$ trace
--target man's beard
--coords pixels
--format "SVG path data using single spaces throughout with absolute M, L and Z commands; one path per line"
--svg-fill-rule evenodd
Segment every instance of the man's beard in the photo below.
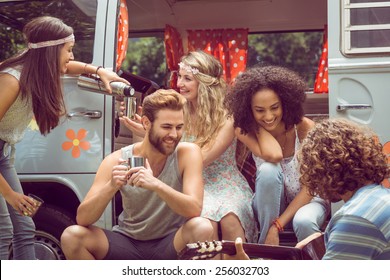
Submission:
M 168 148 L 164 146 L 164 144 L 163 139 L 166 138 L 167 139 L 168 137 L 164 137 L 164 138 L 159 137 L 154 133 L 153 128 L 152 128 L 149 133 L 149 141 L 153 147 L 159 151 L 161 153 L 165 155 L 169 155 L 173 153 L 177 146 L 180 140 L 180 138 L 176 138 L 176 139 L 169 137 L 170 138 L 169 139 L 174 141 L 174 142 L 173 146 Z

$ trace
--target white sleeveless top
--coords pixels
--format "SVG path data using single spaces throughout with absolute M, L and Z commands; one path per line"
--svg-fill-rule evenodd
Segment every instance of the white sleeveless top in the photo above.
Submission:
M 12 145 L 18 142 L 23 138 L 25 130 L 33 117 L 33 113 L 32 104 L 31 98 L 23 99 L 20 91 L 18 97 L 8 110 L 3 117 L 0 122 L 0 139 Z M 19 69 L 11 68 L 7 68 L 1 71 L 7 73 L 15 77 L 19 82 L 21 73 Z
M 299 179 L 300 174 L 299 174 L 297 157 L 296 157 L 300 144 L 296 125 L 294 125 L 295 133 L 295 142 L 294 155 L 287 158 L 283 158 L 280 164 L 283 172 L 284 182 L 285 196 L 287 204 L 291 202 L 299 192 L 301 188 L 300 186 Z M 265 162 L 263 159 L 252 154 L 254 160 L 256 164 L 256 168 L 259 169 L 261 164 Z

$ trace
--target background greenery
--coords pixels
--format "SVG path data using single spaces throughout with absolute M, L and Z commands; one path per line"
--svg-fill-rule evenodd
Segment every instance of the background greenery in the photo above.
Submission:
M 309 88 L 313 87 L 315 77 L 322 48 L 323 35 L 322 31 L 316 31 L 312 32 L 276 33 L 254 34 L 249 34 L 249 42 L 247 67 L 251 67 L 258 64 L 274 64 L 284 66 L 297 71 L 307 81 Z M 134 38 L 130 39 L 126 58 L 123 63 L 122 69 L 127 70 L 135 74 L 152 80 L 160 85 L 164 85 L 168 76 L 165 58 L 165 52 L 162 33 L 160 37 L 154 37 Z
M 27 22 L 36 17 L 47 15 L 53 16 L 62 19 L 65 23 L 73 28 L 76 39 L 75 58 L 80 61 L 91 62 L 92 60 L 93 41 L 95 30 L 95 17 L 88 16 L 70 1 L 58 0 L 37 0 L 33 1 L 15 2 L 0 3 L 0 62 L 18 52 L 26 47 L 22 32 L 24 26 Z M 96 0 L 90 0 L 90 7 L 96 6 Z
M 310 88 L 314 87 L 314 82 L 322 50 L 323 38 L 323 31 L 318 31 L 314 32 L 275 33 L 257 34 L 253 34 L 249 36 L 249 42 L 247 68 L 259 64 L 272 64 L 284 66 L 296 71 L 306 80 Z
M 164 41 L 162 35 L 159 37 L 133 38 L 129 38 L 128 49 L 126 57 L 122 64 L 121 68 L 130 72 L 133 74 L 141 76 L 151 80 L 155 82 L 159 85 L 164 85 L 167 78 L 169 74 L 167 68 L 165 58 L 165 52 Z
M 95 18 L 87 15 L 70 1 L 62 0 L 37 0 L 33 1 L 0 3 L 0 62 L 18 52 L 26 46 L 21 32 L 24 25 L 32 18 L 43 15 L 51 15 L 61 18 L 66 23 L 74 28 L 76 40 L 75 53 L 75 59 L 91 63 L 92 58 Z M 314 82 L 322 47 L 323 31 L 315 31 L 311 32 L 275 33 L 249 34 L 248 61 L 246 66 L 250 67 L 261 63 L 281 65 L 293 69 L 302 75 L 307 82 L 309 87 L 313 87 Z M 155 33 L 150 37 L 141 37 L 129 39 L 127 56 L 122 65 L 122 69 L 151 80 L 160 85 L 166 85 L 169 75 L 166 65 L 163 37 L 163 31 Z M 91 5 L 96 4 L 96 0 L 91 0 Z

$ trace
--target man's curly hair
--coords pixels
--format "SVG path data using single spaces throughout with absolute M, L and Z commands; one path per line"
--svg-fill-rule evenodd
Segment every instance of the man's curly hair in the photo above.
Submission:
M 365 126 L 356 124 L 345 119 L 328 119 L 317 123 L 304 140 L 298 153 L 298 159 L 300 167 L 300 183 L 308 188 L 310 194 L 334 201 L 340 200 L 340 195 L 344 194 L 348 191 L 354 191 L 370 183 L 380 184 L 386 178 L 390 175 L 389 168 L 386 156 L 382 151 L 382 146 L 379 141 L 377 136 L 372 130 Z
M 225 100 L 225 104 L 229 112 L 234 118 L 234 127 L 240 127 L 243 133 L 253 132 L 258 130 L 259 126 L 253 116 L 251 106 L 252 97 L 259 91 L 265 89 L 271 89 L 280 97 L 283 113 L 282 119 L 288 129 L 294 125 L 299 123 L 304 115 L 303 106 L 305 99 L 305 93 L 307 86 L 303 79 L 295 72 L 284 67 L 268 65 L 269 66 L 259 66 L 246 70 L 244 73 L 237 77 Z

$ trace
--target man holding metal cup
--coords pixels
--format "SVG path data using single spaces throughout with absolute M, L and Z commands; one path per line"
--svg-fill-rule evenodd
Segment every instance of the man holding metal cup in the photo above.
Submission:
M 184 110 L 185 98 L 173 90 L 159 90 L 144 99 L 141 122 L 147 134 L 142 142 L 133 144 L 115 152 L 104 159 L 98 170 L 93 185 L 78 209 L 76 218 L 78 225 L 67 227 L 61 238 L 61 244 L 66 257 L 71 259 L 176 259 L 178 253 L 189 243 L 211 240 L 213 231 L 210 221 L 200 216 L 203 200 L 202 155 L 199 147 L 192 143 L 180 142 L 184 125 Z M 122 196 L 123 211 L 120 215 L 118 224 L 111 231 L 99 228 L 93 225 L 99 218 L 118 190 Z M 135 157 L 145 158 L 144 163 L 134 167 Z

